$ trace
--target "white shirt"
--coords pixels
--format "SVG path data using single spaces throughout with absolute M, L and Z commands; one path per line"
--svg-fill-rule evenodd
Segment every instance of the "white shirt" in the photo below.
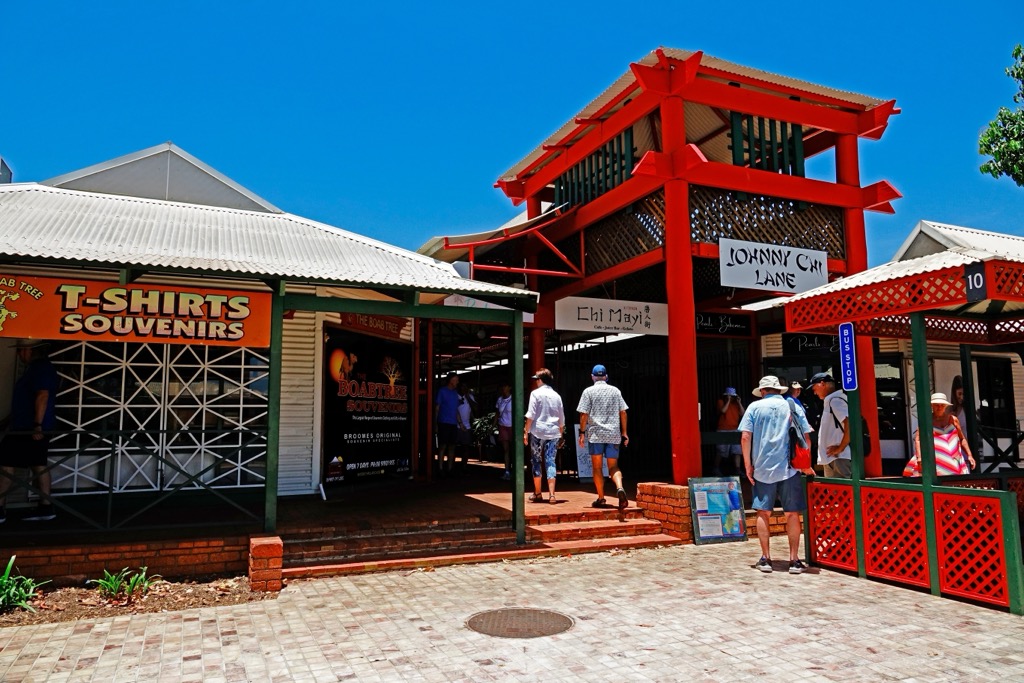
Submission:
M 828 455 L 826 451 L 827 447 L 837 445 L 842 441 L 844 434 L 842 423 L 849 417 L 848 399 L 842 390 L 838 390 L 824 397 L 822 415 L 819 426 L 818 447 L 818 459 L 820 464 L 830 463 L 838 459 L 851 459 L 851 450 L 848 443 L 846 448 L 837 455 Z
M 560 439 L 565 423 L 564 411 L 561 398 L 550 386 L 543 384 L 531 392 L 528 409 L 525 417 L 532 420 L 530 433 L 539 439 L 544 440 Z

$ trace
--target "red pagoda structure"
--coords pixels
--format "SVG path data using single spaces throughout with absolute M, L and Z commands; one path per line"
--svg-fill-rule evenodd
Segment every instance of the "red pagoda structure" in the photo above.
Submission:
M 701 406 L 706 416 L 724 382 L 713 358 L 725 338 L 745 349 L 740 370 L 729 377 L 745 396 L 762 371 L 759 339 L 768 329 L 745 305 L 801 290 L 792 288 L 792 274 L 745 287 L 725 281 L 727 259 L 720 241 L 731 239 L 786 258 L 807 253 L 821 255 L 820 282 L 867 269 L 864 211 L 894 212 L 889 202 L 901 195 L 887 182 L 861 185 L 857 141 L 880 138 L 891 116 L 899 113 L 895 103 L 772 74 L 691 51 L 659 48 L 637 62 L 594 101 L 500 177 L 495 186 L 528 211 L 524 219 L 486 234 L 445 238 L 423 247 L 438 259 L 468 261 L 472 278 L 506 284 L 519 282 L 540 294 L 538 313 L 526 326 L 531 365 L 541 366 L 558 325 L 555 303 L 568 297 L 639 300 L 667 307 L 667 334 L 657 343 L 667 361 L 663 387 L 650 387 L 667 402 L 672 479 L 679 484 L 702 473 Z M 871 362 L 860 361 L 863 414 L 875 415 L 875 383 Z M 827 153 L 834 155 L 835 178 L 808 178 L 806 160 Z M 877 440 L 865 467 L 869 475 L 881 474 Z M 858 358 L 871 359 L 871 338 L 858 338 Z M 717 331 L 701 329 L 708 316 L 730 322 Z M 644 427 L 644 415 L 630 415 L 631 436 Z

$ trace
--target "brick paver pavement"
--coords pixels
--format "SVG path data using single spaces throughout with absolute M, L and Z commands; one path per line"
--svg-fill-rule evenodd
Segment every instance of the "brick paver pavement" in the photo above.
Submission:
M 237 606 L 0 630 L 0 681 L 147 681 L 536 681 L 969 681 L 1024 680 L 1024 621 L 1018 616 L 824 570 L 792 577 L 778 561 L 775 573 L 765 575 L 751 568 L 759 553 L 754 542 L 708 546 L 680 546 L 549 559 L 447 567 L 429 571 L 405 571 L 294 582 L 276 600 Z M 531 639 L 496 638 L 469 630 L 464 622 L 476 612 L 507 607 L 535 607 L 563 612 L 576 620 L 573 629 L 555 636 Z M 774 555 L 785 559 L 784 539 L 773 539 Z

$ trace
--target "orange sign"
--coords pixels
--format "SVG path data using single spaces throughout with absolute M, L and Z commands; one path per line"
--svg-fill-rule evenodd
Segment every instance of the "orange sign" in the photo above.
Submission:
M 0 273 L 0 337 L 44 339 L 84 339 L 88 340 L 243 346 L 261 348 L 269 347 L 271 298 L 270 293 L 260 293 L 148 284 L 123 285 L 107 281 L 71 280 Z

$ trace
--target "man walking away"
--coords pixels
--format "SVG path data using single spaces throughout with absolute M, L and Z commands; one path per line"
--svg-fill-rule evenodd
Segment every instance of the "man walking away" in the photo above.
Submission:
M 607 460 L 608 470 L 617 489 L 618 507 L 621 511 L 629 505 L 623 486 L 623 476 L 617 465 L 620 444 L 628 447 L 629 440 L 627 429 L 627 406 L 619 389 L 607 384 L 608 374 L 604 365 L 598 364 L 592 368 L 592 380 L 594 384 L 583 391 L 577 409 L 580 414 L 580 446 L 587 440 L 592 460 L 593 474 L 597 498 L 592 505 L 597 508 L 608 507 L 604 495 L 603 460 Z
M 741 443 L 747 476 L 753 486 L 753 507 L 757 513 L 756 527 L 762 555 L 755 568 L 766 573 L 773 571 L 770 552 L 769 519 L 777 498 L 781 504 L 786 518 L 786 528 L 789 545 L 789 574 L 801 574 L 807 567 L 798 557 L 801 532 L 800 513 L 806 509 L 804 490 L 799 472 L 790 467 L 789 428 L 792 420 L 796 421 L 797 428 L 806 435 L 812 431 L 803 414 L 791 410 L 789 402 L 781 395 L 788 390 L 780 384 L 777 376 L 764 376 L 751 393 L 762 398 L 749 406 L 740 423 Z

